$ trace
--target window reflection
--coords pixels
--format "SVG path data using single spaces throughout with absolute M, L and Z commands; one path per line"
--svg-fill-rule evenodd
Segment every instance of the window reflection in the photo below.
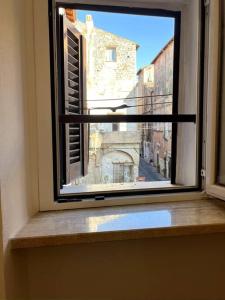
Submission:
M 141 229 L 159 227 L 164 227 L 171 226 L 172 222 L 171 213 L 167 210 L 160 210 L 158 211 L 146 212 L 142 212 L 130 213 L 118 215 L 119 214 L 113 215 L 90 217 L 88 219 L 88 224 L 90 232 L 101 231 L 121 230 L 136 229 Z

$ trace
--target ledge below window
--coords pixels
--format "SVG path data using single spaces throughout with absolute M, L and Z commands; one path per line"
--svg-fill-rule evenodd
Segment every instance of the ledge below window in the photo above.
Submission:
M 126 206 L 118 207 L 96 208 L 69 211 L 51 212 L 45 212 L 39 213 L 31 219 L 27 225 L 11 240 L 11 245 L 13 249 L 20 248 L 27 248 L 47 246 L 65 245 L 81 243 L 111 241 L 160 237 L 189 235 L 221 232 L 225 232 L 225 202 L 215 199 L 205 199 L 203 200 L 197 200 L 178 202 Z

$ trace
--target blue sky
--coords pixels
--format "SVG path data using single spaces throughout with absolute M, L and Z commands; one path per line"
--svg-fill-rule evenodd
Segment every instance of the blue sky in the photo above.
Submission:
M 85 21 L 85 16 L 90 13 L 93 17 L 95 27 L 97 27 L 121 36 L 122 37 L 135 41 L 140 47 L 137 52 L 137 69 L 149 64 L 163 47 L 170 39 L 174 34 L 174 22 L 173 18 L 158 17 L 144 16 L 133 15 L 114 13 L 110 13 L 79 10 L 77 14 L 78 19 L 83 22 Z

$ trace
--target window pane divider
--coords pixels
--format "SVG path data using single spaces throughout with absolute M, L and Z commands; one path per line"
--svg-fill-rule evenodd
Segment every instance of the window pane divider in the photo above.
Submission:
M 196 123 L 196 115 L 194 114 L 170 114 L 172 115 L 167 114 L 145 115 L 69 115 L 61 114 L 63 115 L 59 115 L 59 122 L 64 124 L 75 123 L 118 123 L 122 122 L 129 123 L 141 123 L 150 122 L 154 123 L 156 122 L 163 123 Z

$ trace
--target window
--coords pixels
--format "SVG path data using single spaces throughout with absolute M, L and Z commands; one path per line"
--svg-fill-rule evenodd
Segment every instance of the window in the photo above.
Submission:
M 200 56 L 202 35 L 199 30 L 201 6 L 199 1 L 193 2 L 192 10 L 198 12 L 184 43 L 181 46 L 181 35 L 184 36 L 187 29 L 182 27 L 181 12 L 176 10 L 164 10 L 86 5 L 56 1 L 50 9 L 50 24 L 53 28 L 50 32 L 52 66 L 51 71 L 52 89 L 54 175 L 54 197 L 56 201 L 79 201 L 85 198 L 101 198 L 119 195 L 130 195 L 187 191 L 197 191 L 201 189 L 200 171 L 201 167 L 201 149 L 200 78 L 196 75 L 201 74 Z M 137 51 L 141 51 L 141 46 L 135 40 L 135 36 L 128 38 L 95 26 L 95 17 L 99 14 L 121 15 L 129 20 L 134 28 L 137 21 L 142 20 L 144 24 L 150 18 L 156 22 L 165 22 L 165 28 L 170 26 L 172 34 L 148 61 L 147 68 L 143 63 L 139 71 L 136 64 L 138 60 Z M 74 18 L 68 18 L 67 13 L 68 8 L 74 12 Z M 109 62 L 117 61 L 116 67 L 104 64 L 105 60 Z M 114 47 L 106 46 L 113 40 Z M 182 61 L 190 60 L 188 67 Z M 193 36 L 196 44 L 191 43 Z M 150 38 L 146 32 L 146 39 Z
M 112 131 L 119 131 L 119 124 L 117 123 L 112 123 Z
M 116 62 L 116 48 L 107 48 L 106 51 L 106 62 Z

